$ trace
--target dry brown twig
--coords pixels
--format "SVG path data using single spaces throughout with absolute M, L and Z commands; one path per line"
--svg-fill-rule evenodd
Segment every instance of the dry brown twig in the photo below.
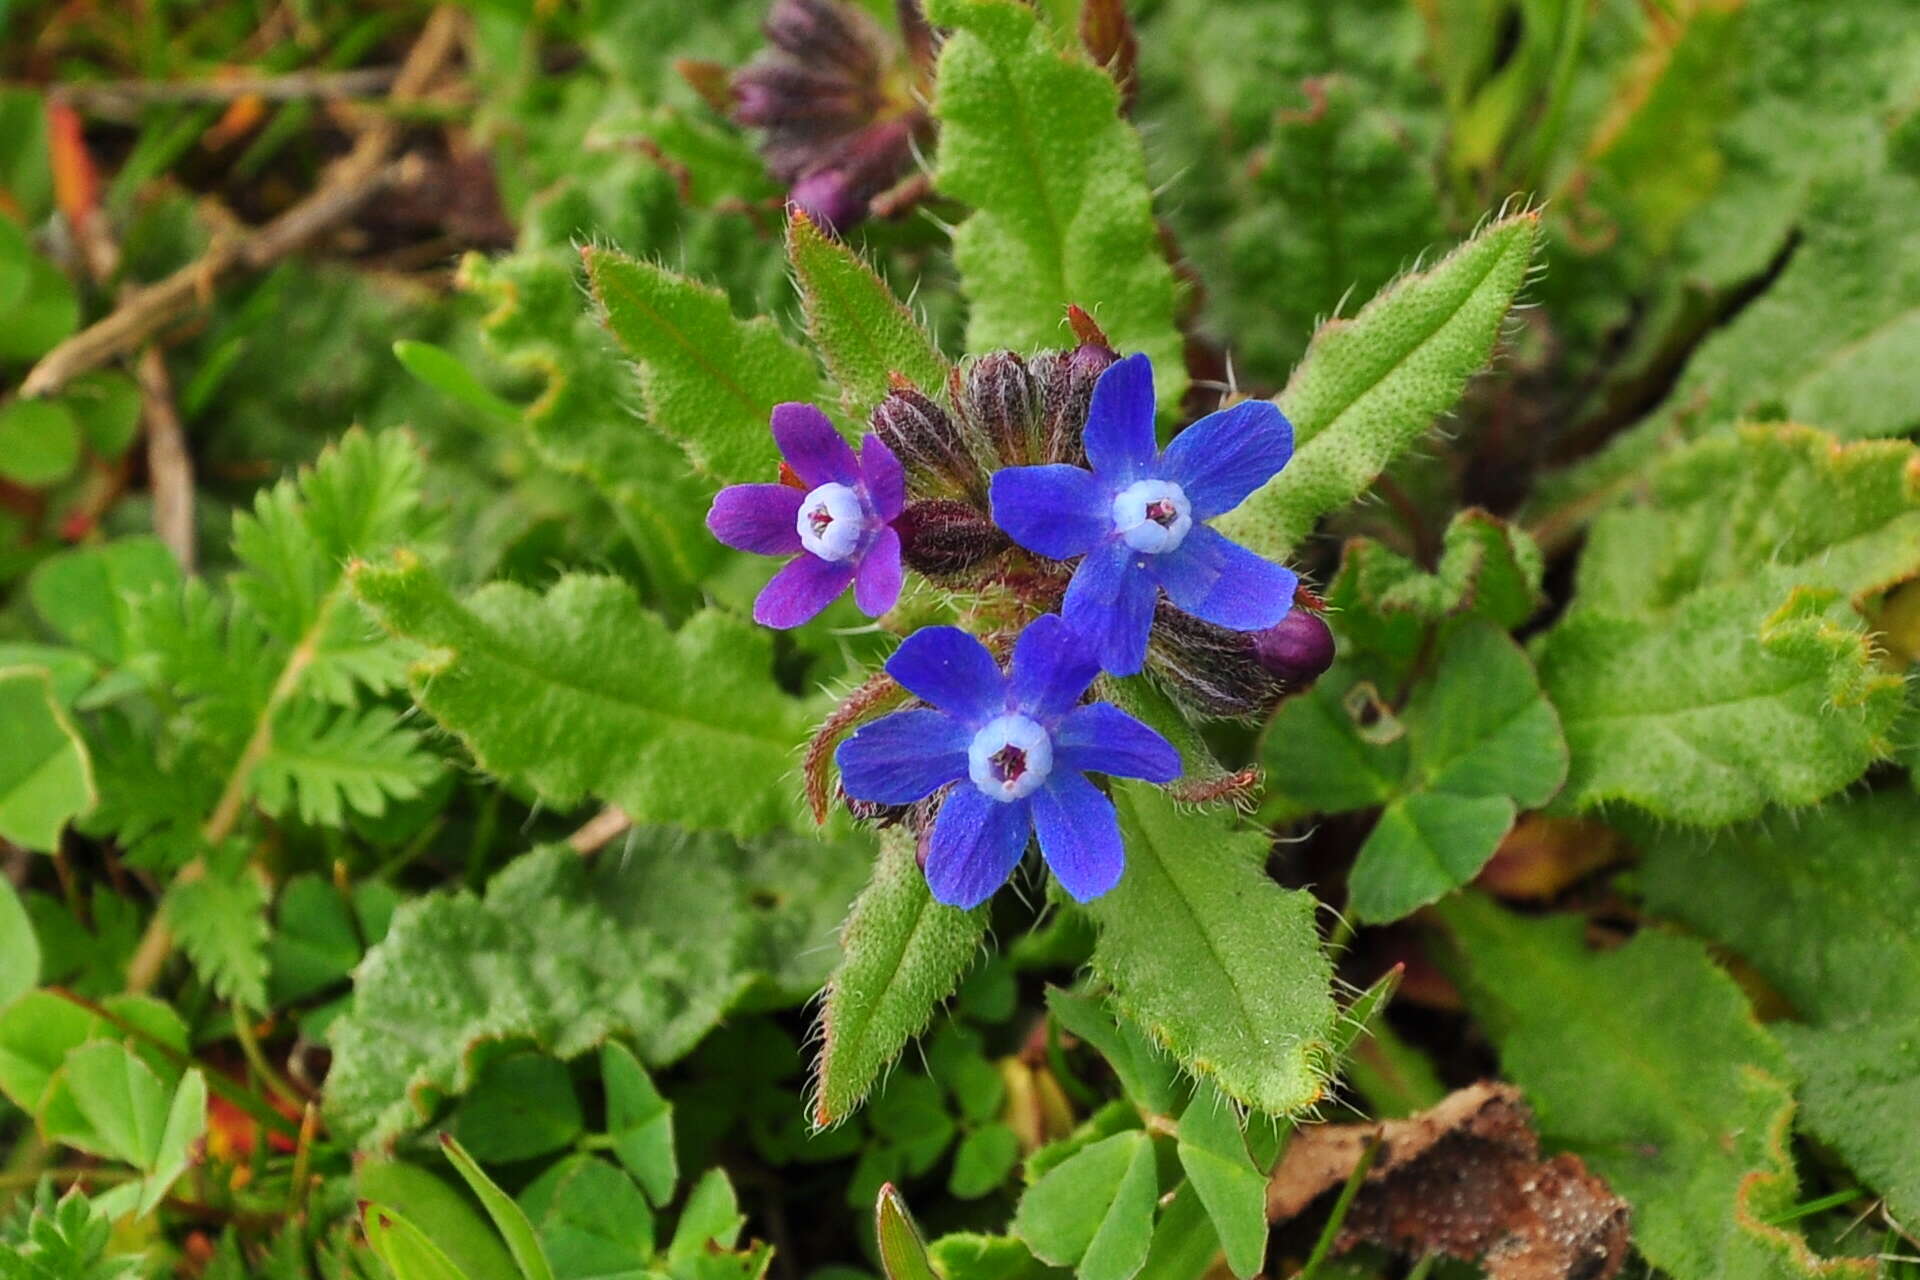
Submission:
M 418 163 L 390 158 L 402 135 L 402 122 L 383 116 L 372 121 L 350 152 L 332 167 L 315 192 L 262 227 L 237 236 L 218 238 L 202 257 L 156 283 L 131 292 L 111 314 L 59 344 L 37 363 L 20 386 L 20 396 L 28 398 L 58 393 L 73 378 L 132 351 L 171 322 L 194 309 L 221 275 L 235 269 L 259 270 L 295 250 L 322 231 L 347 219 L 376 195 L 404 179 Z M 436 9 L 393 80 L 390 99 L 402 103 L 422 96 L 458 47 L 462 25 L 460 11 L 451 5 Z

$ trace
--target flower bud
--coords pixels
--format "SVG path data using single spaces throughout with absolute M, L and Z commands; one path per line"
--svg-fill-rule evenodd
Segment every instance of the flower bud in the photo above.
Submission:
M 1147 657 L 1148 666 L 1179 704 L 1198 715 L 1217 718 L 1241 718 L 1266 714 L 1288 690 L 1288 686 L 1262 665 L 1256 655 L 1255 633 L 1233 631 L 1188 615 L 1163 598 L 1158 605 Z
M 988 480 L 974 443 L 946 410 L 903 378 L 896 377 L 887 396 L 874 410 L 869 420 L 877 436 L 892 451 L 905 470 L 910 494 L 918 497 L 966 500 L 984 511 L 988 505 Z
M 980 357 L 967 368 L 955 399 L 962 417 L 984 435 L 1002 465 L 1026 465 L 1050 461 L 1045 452 L 1040 392 L 1024 360 L 1008 350 Z
M 1320 616 L 1296 597 L 1296 604 L 1278 624 L 1253 634 L 1254 651 L 1260 666 L 1293 690 L 1310 684 L 1332 664 L 1335 654 L 1335 644 L 1330 629 Z
M 938 579 L 954 577 L 976 567 L 1011 547 L 1011 542 L 980 509 L 967 502 L 949 499 L 929 499 L 909 503 L 893 526 L 902 538 L 902 556 L 907 565 L 925 576 Z
M 1084 430 L 1095 383 L 1106 368 L 1119 361 L 1118 353 L 1104 344 L 1104 338 L 1097 342 L 1085 342 L 1071 351 L 1046 353 L 1036 357 L 1030 368 L 1040 387 L 1042 403 L 1042 431 L 1045 444 L 1043 461 L 1085 466 Z

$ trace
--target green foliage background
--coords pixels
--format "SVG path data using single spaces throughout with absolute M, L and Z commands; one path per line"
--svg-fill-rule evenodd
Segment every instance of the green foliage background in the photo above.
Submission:
M 1475 1262 L 1366 1247 L 1311 1264 L 1344 1208 L 1268 1223 L 1266 1179 L 1300 1125 L 1407 1114 L 1482 1076 L 1519 1086 L 1548 1151 L 1574 1153 L 1632 1207 L 1633 1274 L 1696 1280 L 1920 1274 L 1920 451 L 1920 4 L 1876 0 L 927 0 L 938 56 L 911 67 L 894 4 L 851 0 L 887 38 L 902 102 L 925 114 L 900 211 L 837 235 L 784 212 L 784 193 L 713 89 L 762 47 L 766 0 L 0 4 L 0 1278 L 275 1277 L 1009 1280 L 1477 1274 Z M 897 374 L 934 394 L 969 356 L 1072 346 L 1069 306 L 1155 363 L 1165 433 L 1239 395 L 1274 397 L 1296 428 L 1293 463 L 1220 524 L 1324 596 L 1339 658 L 1257 723 L 1199 721 L 1153 676 L 1101 687 L 1181 745 L 1187 780 L 1114 787 L 1130 858 L 1119 888 L 1081 908 L 1032 875 L 972 913 L 931 900 L 909 834 L 810 809 L 832 786 L 818 749 L 896 693 L 869 678 L 903 633 L 993 605 L 925 582 L 874 627 L 844 602 L 791 634 L 753 627 L 750 604 L 771 567 L 714 544 L 702 519 L 718 485 L 772 478 L 771 406 L 806 399 L 856 434 Z M 234 238 L 333 188 L 339 157 L 377 134 L 401 170 L 297 245 L 227 261 Z M 102 357 L 61 363 L 175 272 L 182 304 Z M 440 42 L 426 93 L 402 95 L 392 71 Z

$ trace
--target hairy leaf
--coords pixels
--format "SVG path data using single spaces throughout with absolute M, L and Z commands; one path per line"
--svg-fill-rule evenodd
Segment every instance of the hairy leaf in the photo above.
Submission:
M 890 374 L 899 373 L 928 394 L 939 395 L 945 388 L 949 366 L 919 322 L 853 249 L 823 232 L 796 207 L 787 226 L 787 249 L 808 319 L 809 334 L 841 392 L 842 406 L 851 418 L 862 419 L 888 392 Z
M 791 826 L 801 819 L 792 779 L 794 748 L 806 738 L 806 709 L 773 684 L 768 634 L 716 611 L 701 612 L 675 632 L 638 602 L 630 586 L 612 577 L 566 575 L 543 597 L 509 582 L 487 585 L 462 604 L 419 559 L 402 557 L 384 566 L 361 565 L 353 574 L 354 589 L 391 630 L 429 650 L 412 674 L 415 696 L 431 716 L 464 743 L 484 770 L 532 786 L 548 803 L 567 807 L 590 795 L 618 805 L 639 823 L 664 821 L 749 834 Z
M 1525 622 L 1540 604 L 1543 564 L 1539 549 L 1525 532 L 1479 509 L 1458 511 L 1444 532 L 1439 560 L 1432 573 L 1371 538 L 1354 538 L 1345 545 L 1339 571 L 1327 588 L 1326 597 L 1341 634 L 1368 652 L 1404 664 L 1413 660 L 1428 629 L 1435 623 L 1466 617 L 1484 618 L 1505 630 Z
M 460 286 L 490 305 L 481 329 L 486 348 L 509 369 L 533 375 L 540 394 L 518 410 L 518 422 L 530 449 L 547 465 L 585 481 L 605 499 L 656 583 L 685 589 L 700 581 L 725 554 L 702 523 L 712 486 L 690 472 L 681 446 L 643 419 L 631 368 L 608 333 L 580 305 L 580 266 L 574 255 L 524 253 L 496 259 L 474 254 L 462 260 Z
M 1819 1260 L 1796 1231 L 1768 1222 L 1795 1205 L 1796 1181 L 1786 1143 L 1793 1109 L 1786 1056 L 1754 1020 L 1739 989 L 1694 941 L 1646 929 L 1614 952 L 1589 951 L 1578 918 L 1525 920 L 1469 894 L 1439 908 L 1466 959 L 1469 1002 L 1491 1031 L 1506 1074 L 1523 1087 L 1547 1140 L 1575 1151 L 1634 1207 L 1634 1241 L 1649 1261 L 1678 1280 L 1770 1280 L 1775 1277 L 1870 1276 L 1872 1264 Z
M 1176 406 L 1187 388 L 1181 338 L 1175 326 L 1176 289 L 1173 274 L 1160 248 L 1139 138 L 1118 115 L 1118 90 L 1103 70 L 1052 45 L 1030 8 L 1013 0 L 933 0 L 928 18 L 952 31 L 941 53 L 934 110 L 942 126 L 935 186 L 975 210 L 955 233 L 953 252 L 971 306 L 967 346 L 973 353 L 1004 347 L 1023 350 L 1064 345 L 1066 309 L 1071 303 L 1091 312 L 1121 351 L 1143 351 L 1154 360 L 1160 404 Z
M 1283 471 L 1216 524 L 1222 532 L 1270 558 L 1284 558 L 1324 515 L 1362 496 L 1388 464 L 1423 437 L 1436 418 L 1456 404 L 1469 378 L 1488 362 L 1506 317 L 1528 275 L 1538 233 L 1539 214 L 1528 212 L 1494 222 L 1426 272 L 1405 277 L 1384 290 L 1350 320 L 1333 320 L 1322 326 L 1278 401 L 1295 428 L 1296 454 Z
M 1901 681 L 1878 666 L 1859 618 L 1848 606 L 1920 570 L 1920 469 L 1913 446 L 1889 441 L 1840 446 L 1825 434 L 1802 427 L 1751 428 L 1703 441 L 1661 465 L 1643 504 L 1611 511 L 1597 523 L 1581 564 L 1575 605 L 1537 648 L 1543 685 L 1563 716 L 1573 757 L 1564 805 L 1578 811 L 1622 799 L 1679 822 L 1710 824 L 1752 817 L 1766 804 L 1807 805 L 1854 780 L 1871 760 L 1892 750 L 1888 734 L 1902 702 Z
M 1121 783 L 1113 788 L 1127 848 L 1127 868 L 1118 886 L 1086 907 L 1101 931 L 1092 960 L 1096 972 L 1113 987 L 1116 1003 L 1169 1049 L 1179 1063 L 1245 1105 L 1277 1115 L 1296 1114 L 1323 1097 L 1335 1011 L 1330 992 L 1331 967 L 1320 946 L 1311 894 L 1282 889 L 1264 874 L 1267 841 L 1255 832 L 1235 832 L 1229 819 L 1216 813 L 1184 813 L 1158 789 Z
M 90 760 L 84 742 L 56 700 L 48 671 L 40 667 L 0 668 L 0 722 L 7 730 L 0 738 L 0 837 L 31 849 L 52 853 L 58 849 L 61 832 L 69 821 L 93 808 L 97 798 Z
M 980 948 L 986 925 L 985 910 L 963 911 L 933 900 L 918 862 L 913 835 L 902 829 L 883 833 L 871 883 L 861 893 L 841 933 L 842 957 L 829 982 L 822 1006 L 820 1029 L 822 1044 L 815 1077 L 813 1115 L 816 1126 L 836 1124 L 855 1111 L 909 1039 L 925 1028 L 936 1006 L 951 994 Z
M 768 426 L 772 407 L 783 401 L 814 401 L 821 384 L 813 359 L 786 339 L 769 318 L 741 321 L 735 318 L 723 293 L 649 263 L 592 248 L 585 255 L 588 276 L 607 327 L 636 364 L 650 425 L 680 444 L 697 468 L 719 482 L 769 480 L 778 457 Z
M 1846 1158 L 1883 1195 L 1901 1221 L 1920 1214 L 1920 1173 L 1910 1156 L 1920 1142 L 1920 1074 L 1907 1047 L 1920 1030 L 1920 943 L 1910 925 L 1920 906 L 1920 864 L 1912 857 L 1915 831 L 1920 830 L 1920 798 L 1909 791 L 1884 791 L 1823 806 L 1793 824 L 1753 824 L 1708 835 L 1669 828 L 1647 833 L 1641 883 L 1650 908 L 1683 921 L 1747 959 L 1789 1002 L 1807 1024 L 1775 1026 L 1804 1081 L 1804 1124 Z
M 353 1002 L 328 1033 L 335 1056 L 326 1100 L 336 1125 L 362 1141 L 384 1141 L 433 1113 L 440 1098 L 467 1090 L 489 1058 L 517 1041 L 566 1061 L 613 1035 L 632 1040 L 644 1060 L 657 1066 L 678 1059 L 742 1000 L 782 1003 L 802 999 L 818 985 L 831 926 L 843 913 L 868 862 L 866 844 L 771 837 L 753 846 L 661 829 L 639 831 L 624 849 L 588 861 L 564 845 L 541 848 L 515 861 L 489 884 L 485 895 L 437 892 L 405 904 L 357 971 Z

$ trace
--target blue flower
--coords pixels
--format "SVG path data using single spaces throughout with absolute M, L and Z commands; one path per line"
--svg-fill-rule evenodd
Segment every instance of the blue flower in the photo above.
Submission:
M 902 711 L 868 724 L 835 752 L 844 788 L 853 798 L 883 804 L 912 804 L 953 783 L 933 823 L 925 869 L 931 892 L 940 902 L 967 909 L 985 900 L 1006 880 L 1025 852 L 1030 829 L 1037 833 L 1042 853 L 1061 885 L 1079 902 L 1094 899 L 1114 886 L 1124 870 L 1124 853 L 1113 803 L 1084 777 L 1085 770 L 1164 783 L 1180 776 L 1180 754 L 1162 736 L 1110 703 L 1076 704 L 1099 671 L 1083 640 L 1055 614 L 1029 624 L 1017 642 L 1007 675 L 979 641 L 955 627 L 923 628 L 906 639 L 885 665 L 890 676 L 933 708 Z
M 1005 468 L 993 476 L 990 495 L 994 520 L 1022 547 L 1055 560 L 1082 557 L 1066 593 L 1062 612 L 1069 623 L 1089 639 L 1104 670 L 1124 676 L 1141 670 L 1160 588 L 1179 609 L 1233 631 L 1257 631 L 1277 624 L 1290 609 L 1298 577 L 1220 535 L 1204 522 L 1233 509 L 1283 467 L 1292 454 L 1292 426 L 1271 402 L 1253 399 L 1205 417 L 1178 435 L 1163 453 L 1156 448 L 1152 364 L 1138 353 L 1108 368 L 1095 387 L 1083 437 L 1091 470 L 1065 464 Z

